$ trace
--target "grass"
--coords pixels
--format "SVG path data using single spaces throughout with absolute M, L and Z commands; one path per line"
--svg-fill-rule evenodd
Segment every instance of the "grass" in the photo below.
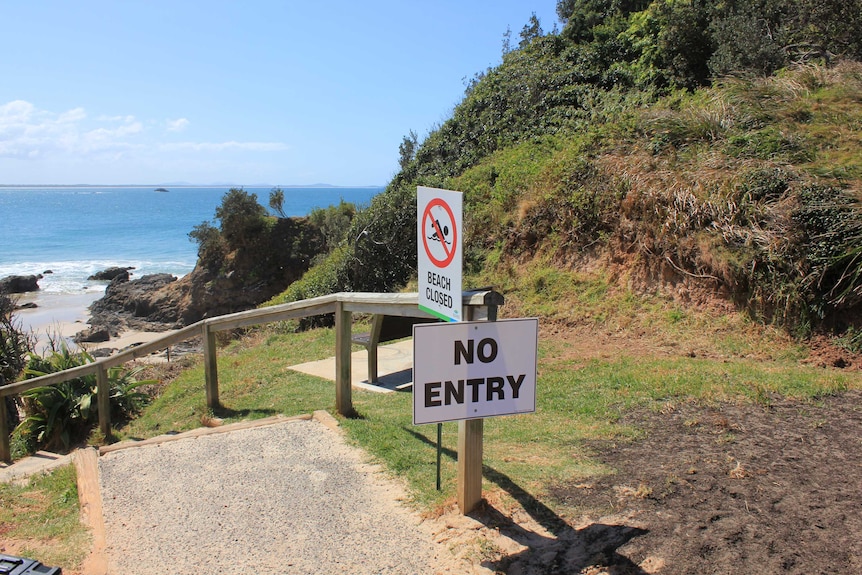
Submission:
M 45 475 L 34 476 L 27 485 L 21 486 L 0 483 L 0 539 L 7 548 L 16 545 L 15 555 L 36 559 L 48 566 L 62 566 L 64 570 L 78 567 L 89 552 L 91 543 L 89 532 L 80 521 L 75 469 L 73 465 L 68 465 Z
M 223 408 L 213 413 L 206 407 L 204 385 L 205 378 L 203 361 L 196 361 L 174 382 L 164 388 L 152 404 L 136 419 L 116 432 L 119 439 L 150 437 L 162 433 L 187 430 L 200 426 L 205 419 L 216 416 L 228 423 L 245 419 L 257 419 L 280 413 L 290 415 L 309 413 L 309 409 L 331 409 L 334 405 L 334 395 L 320 379 L 289 370 L 288 366 L 324 358 L 333 354 L 335 339 L 334 330 L 326 329 L 311 330 L 300 335 L 280 332 L 276 328 L 254 332 L 251 336 L 235 341 L 218 351 L 219 395 Z

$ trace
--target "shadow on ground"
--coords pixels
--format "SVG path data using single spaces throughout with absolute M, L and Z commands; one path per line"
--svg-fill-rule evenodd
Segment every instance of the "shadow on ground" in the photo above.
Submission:
M 518 519 L 484 499 L 479 508 L 470 513 L 469 517 L 485 526 L 488 532 L 502 536 L 515 543 L 504 546 L 495 558 L 482 561 L 483 566 L 496 572 L 526 575 L 559 575 L 583 572 L 591 567 L 609 567 L 615 575 L 646 575 L 647 571 L 617 551 L 634 538 L 644 535 L 649 531 L 632 525 L 595 523 L 581 528 L 575 528 L 505 474 L 487 465 L 483 465 L 483 476 L 513 498 L 528 517 L 527 521 Z M 437 446 L 432 441 L 413 430 L 404 429 L 426 444 Z M 443 455 L 457 461 L 457 451 L 443 447 Z

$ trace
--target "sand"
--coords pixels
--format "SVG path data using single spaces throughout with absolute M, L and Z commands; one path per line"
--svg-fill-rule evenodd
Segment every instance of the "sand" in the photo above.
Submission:
M 89 306 L 104 295 L 101 291 L 81 294 L 54 294 L 39 292 L 18 295 L 18 305 L 34 303 L 39 307 L 17 310 L 15 314 L 25 332 L 31 332 L 36 338 L 36 351 L 43 354 L 49 347 L 51 339 L 57 340 L 61 338 L 72 347 L 77 347 L 73 340 L 74 335 L 88 327 L 87 323 L 90 317 Z M 150 342 L 173 331 L 151 332 L 127 330 L 105 342 L 84 344 L 84 348 L 90 350 L 102 348 L 111 348 L 120 350 L 132 345 Z

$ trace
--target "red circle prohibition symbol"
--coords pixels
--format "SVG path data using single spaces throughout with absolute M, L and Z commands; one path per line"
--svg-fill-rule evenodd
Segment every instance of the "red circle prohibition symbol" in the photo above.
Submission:
M 422 233 L 424 249 L 427 255 L 433 264 L 439 268 L 445 268 L 452 262 L 455 256 L 458 237 L 455 225 L 455 217 L 450 207 L 445 201 L 440 198 L 433 198 L 427 205 L 423 214 Z M 447 246 L 445 238 L 439 225 L 439 221 L 431 215 L 431 209 L 437 206 L 443 207 L 452 225 L 452 241 L 451 246 Z M 436 235 L 439 239 L 445 254 L 445 258 L 441 259 L 432 254 L 428 244 L 428 237 L 425 231 L 425 222 L 430 219 Z

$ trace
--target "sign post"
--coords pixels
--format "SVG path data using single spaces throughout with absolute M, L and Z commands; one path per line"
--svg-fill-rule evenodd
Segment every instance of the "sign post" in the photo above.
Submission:
M 463 243 L 462 222 L 462 193 L 419 186 L 417 190 L 417 232 L 418 254 L 419 308 L 441 319 L 451 322 L 462 321 L 462 247 Z
M 483 418 L 535 412 L 536 400 L 538 321 L 532 318 L 506 320 L 495 322 L 468 322 L 445 324 L 418 324 L 413 327 L 414 346 L 413 423 L 418 424 L 459 421 L 458 452 L 458 502 L 462 513 L 469 513 L 481 500 L 483 445 Z

